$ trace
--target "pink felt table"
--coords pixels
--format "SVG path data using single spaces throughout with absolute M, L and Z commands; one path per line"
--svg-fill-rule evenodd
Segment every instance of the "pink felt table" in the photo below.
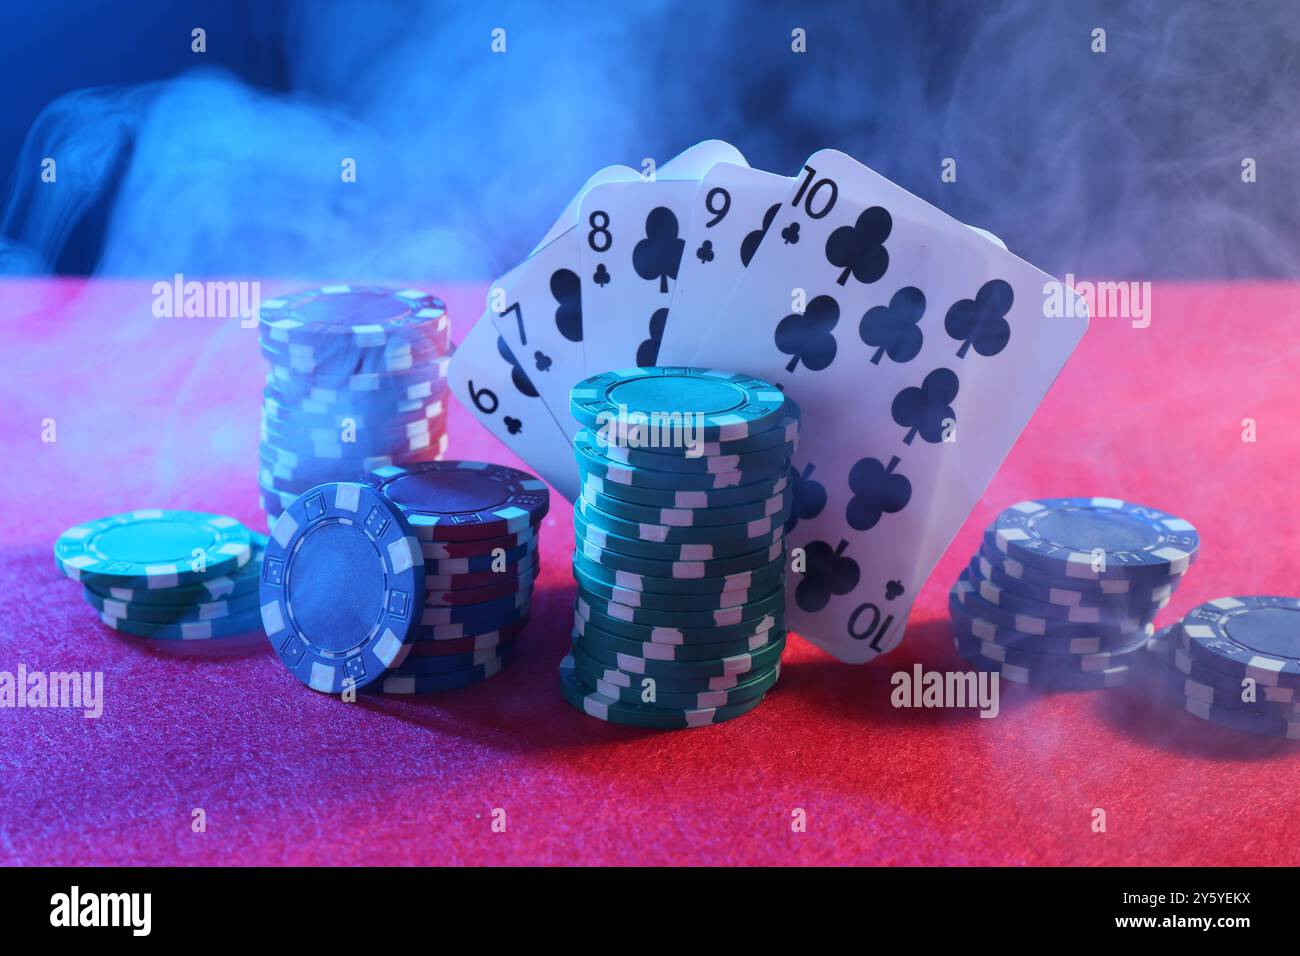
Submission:
M 70 523 L 140 507 L 180 507 L 227 513 L 261 528 L 254 471 L 262 367 L 254 332 L 229 320 L 152 318 L 150 282 L 35 282 L 0 283 L 5 363 L 0 389 L 4 513 L 0 557 L 0 669 L 102 670 L 106 704 L 100 720 L 60 710 L 0 710 L 0 863 L 197 864 L 338 863 L 607 864 L 1300 864 L 1300 760 L 1295 745 L 1240 736 L 1147 701 L 1133 690 L 1043 696 L 1005 685 L 1001 716 L 891 708 L 889 675 L 918 661 L 930 668 L 958 668 L 943 610 L 947 589 L 999 508 L 1026 497 L 1102 494 L 1147 502 L 1193 520 L 1202 533 L 1202 554 L 1160 624 L 1207 598 L 1236 593 L 1296 593 L 1300 566 L 1300 437 L 1295 334 L 1300 325 L 1300 286 L 1284 284 L 1158 284 L 1151 327 L 1098 319 L 919 598 L 904 644 L 870 666 L 844 666 L 797 638 L 786 652 L 782 682 L 757 711 L 731 724 L 664 734 L 607 725 L 572 710 L 557 694 L 556 665 L 565 652 L 574 588 L 565 565 L 572 538 L 571 511 L 560 501 L 543 527 L 544 564 L 529 629 L 510 668 L 483 685 L 426 699 L 364 698 L 353 706 L 306 690 L 264 646 L 221 660 L 160 655 L 106 630 L 50 558 L 53 539 Z M 513 461 L 459 406 L 451 410 L 451 457 Z M 479 312 L 483 286 L 444 287 L 460 337 Z M 794 808 L 808 812 L 807 833 L 790 832 Z M 1258 423 L 1255 443 L 1241 441 L 1245 418 Z M 494 808 L 506 810 L 505 833 L 490 828 Z M 196 807 L 206 813 L 206 833 L 190 826 Z M 1105 810 L 1106 832 L 1093 832 L 1094 809 Z M 57 442 L 41 441 L 45 421 L 55 421 Z M 268 284 L 265 295 L 311 283 Z

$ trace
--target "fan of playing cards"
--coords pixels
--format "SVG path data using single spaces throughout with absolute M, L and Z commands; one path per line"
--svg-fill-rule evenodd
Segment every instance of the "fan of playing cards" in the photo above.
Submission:
M 750 168 L 734 146 L 706 140 L 646 176 L 626 166 L 607 167 L 591 178 L 530 256 L 492 286 L 487 310 L 456 352 L 450 377 L 457 396 L 512 450 L 571 502 L 578 492 L 572 445 L 580 424 L 570 415 L 570 387 L 589 375 L 634 366 L 699 366 L 745 373 L 776 385 L 802 407 L 802 430 L 793 465 L 793 504 L 785 535 L 793 561 L 787 579 L 787 626 L 846 662 L 863 662 L 897 645 L 918 591 L 989 482 L 1087 327 L 1084 301 L 1041 271 L 1006 251 L 995 238 L 962 224 L 837 150 L 817 151 L 792 178 Z

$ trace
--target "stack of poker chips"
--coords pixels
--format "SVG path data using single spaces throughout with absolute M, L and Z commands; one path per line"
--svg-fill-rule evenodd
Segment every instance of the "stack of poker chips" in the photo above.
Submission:
M 60 535 L 54 547 L 56 563 L 62 573 L 82 584 L 85 599 L 99 613 L 102 623 L 126 635 L 161 642 L 204 641 L 226 644 L 250 633 L 260 633 L 261 624 L 258 612 L 258 576 L 267 539 L 229 517 L 189 511 L 138 510 L 73 526 Z
M 571 412 L 584 426 L 574 439 L 582 489 L 574 510 L 575 546 L 572 571 L 578 587 L 571 650 L 561 664 L 561 692 L 572 706 L 607 722 L 653 728 L 683 728 L 721 722 L 754 709 L 778 680 L 784 643 L 785 524 L 791 515 L 790 460 L 798 443 L 799 409 L 776 388 L 747 376 L 709 370 L 649 367 L 615 371 L 583 380 L 571 392 Z
M 1148 645 L 1149 677 L 1177 706 L 1208 722 L 1237 731 L 1267 737 L 1300 739 L 1300 598 L 1272 596 L 1224 597 L 1198 605 L 1179 622 L 1161 630 Z
M 1097 689 L 1126 684 L 1135 673 L 1158 611 L 1166 605 L 1197 553 L 1200 539 L 1191 523 L 1156 509 L 1110 498 L 1064 498 L 1022 502 L 1004 510 L 986 530 L 981 547 L 950 591 L 949 606 L 956 649 L 969 663 L 1016 682 L 1046 689 Z
M 259 327 L 261 350 L 269 365 L 262 410 L 259 479 L 262 506 L 271 522 L 302 492 L 323 481 L 352 480 L 376 467 L 437 459 L 446 451 L 446 377 L 450 346 L 450 324 L 442 301 L 420 291 L 334 285 L 268 300 L 261 304 Z
M 273 647 L 291 672 L 311 688 L 331 694 L 362 687 L 394 694 L 424 694 L 464 687 L 487 679 L 502 670 L 527 624 L 533 584 L 538 574 L 538 530 L 550 504 L 546 485 L 531 475 L 503 466 L 476 462 L 437 461 L 379 468 L 357 482 L 324 483 L 294 500 L 272 528 L 261 589 L 262 620 Z

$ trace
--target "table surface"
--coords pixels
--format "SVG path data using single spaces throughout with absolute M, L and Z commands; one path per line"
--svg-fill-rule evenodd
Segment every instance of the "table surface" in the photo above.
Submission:
M 871 665 L 847 666 L 792 637 L 780 685 L 754 713 L 728 724 L 688 731 L 650 732 L 608 725 L 574 711 L 558 696 L 556 666 L 566 650 L 574 588 L 566 564 L 572 541 L 571 510 L 559 499 L 542 529 L 543 566 L 529 627 L 509 668 L 483 685 L 428 698 L 364 698 L 352 706 L 305 689 L 264 645 L 224 659 L 177 657 L 132 644 L 104 627 L 51 560 L 52 541 L 69 524 L 138 507 L 176 507 L 226 513 L 263 528 L 254 475 L 262 366 L 255 333 L 232 320 L 152 318 L 150 282 L 45 280 L 0 282 L 6 364 L 0 387 L 5 515 L 0 551 L 0 669 L 103 671 L 106 705 L 99 720 L 60 710 L 0 710 L 0 862 L 24 864 L 1300 864 L 1298 745 L 1240 736 L 1158 703 L 1135 689 L 1044 696 L 1004 683 L 1001 714 L 892 708 L 890 674 L 913 667 L 965 669 L 951 647 L 944 598 L 987 523 L 1003 506 L 1030 497 L 1101 495 L 1143 501 L 1194 521 L 1202 535 L 1201 557 L 1157 623 L 1172 621 L 1200 601 L 1232 593 L 1296 593 L 1300 523 L 1295 490 L 1300 438 L 1296 344 L 1300 285 L 1256 283 L 1155 285 L 1151 327 L 1098 319 L 919 596 L 903 644 Z M 451 457 L 513 462 L 512 457 L 458 405 L 451 410 Z M 461 336 L 480 312 L 484 286 L 442 288 Z M 807 833 L 791 832 L 794 809 L 807 811 Z M 1257 422 L 1257 441 L 1242 442 L 1243 419 Z M 506 832 L 492 833 L 492 812 L 506 810 Z M 57 441 L 42 442 L 43 422 L 54 420 Z M 274 283 L 263 295 L 316 283 Z M 1104 810 L 1105 833 L 1094 830 L 1095 809 Z M 190 826 L 201 807 L 207 831 Z

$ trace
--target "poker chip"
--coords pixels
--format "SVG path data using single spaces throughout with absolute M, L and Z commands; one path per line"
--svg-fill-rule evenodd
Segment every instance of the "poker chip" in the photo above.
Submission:
M 1251 688 L 1256 699 L 1276 703 L 1287 703 L 1300 702 L 1300 690 L 1290 687 L 1265 684 L 1247 676 L 1237 677 L 1204 665 L 1190 657 L 1181 646 L 1180 625 L 1172 625 L 1169 643 L 1173 644 L 1171 666 L 1184 677 L 1215 688 L 1219 691 L 1239 697 L 1247 687 Z
M 632 608 L 654 609 L 668 611 L 679 609 L 685 611 L 709 611 L 741 605 L 754 601 L 771 592 L 776 584 L 760 589 L 738 589 L 705 595 L 683 594 L 661 594 L 653 592 L 637 591 L 608 585 L 586 574 L 575 565 L 573 571 L 574 579 L 585 593 Z
M 698 473 L 682 473 L 659 471 L 625 465 L 605 457 L 587 430 L 581 429 L 574 438 L 574 454 L 583 478 L 594 476 L 607 483 L 671 492 L 694 491 L 713 491 L 735 488 L 788 476 L 788 464 L 778 464 L 751 472 L 733 470 Z
M 450 673 L 484 665 L 499 661 L 504 666 L 513 652 L 513 644 L 501 644 L 466 653 L 433 655 L 408 655 L 402 664 L 390 671 L 390 675 L 401 675 L 418 676 L 428 674 L 437 674 Z
M 421 548 L 427 560 L 436 560 L 470 558 L 494 554 L 500 549 L 508 552 L 519 547 L 536 546 L 537 538 L 537 527 L 530 527 L 517 533 L 488 538 L 481 538 L 462 541 L 441 541 L 421 540 Z
M 690 611 L 683 609 L 668 610 L 630 606 L 602 598 L 592 593 L 581 593 L 576 600 L 576 609 L 584 618 L 596 613 L 627 623 L 683 630 L 728 627 L 752 620 L 773 619 L 784 610 L 784 594 L 782 589 L 775 589 L 757 600 L 734 606 L 709 610 Z
M 417 536 L 423 539 L 448 541 L 487 538 L 516 533 L 537 525 L 549 510 L 549 492 L 544 482 L 526 473 L 500 465 L 463 461 L 420 463 L 412 466 L 376 469 L 365 479 L 403 510 Z
M 625 422 L 632 427 L 660 431 L 662 427 L 680 429 L 682 421 L 688 421 L 696 438 L 706 441 L 727 441 L 741 439 L 779 423 L 786 406 L 784 393 L 766 382 L 736 373 L 694 368 L 648 367 L 612 371 L 589 377 L 572 387 L 570 407 L 575 419 L 595 431 L 612 422 Z
M 1036 648 L 1032 645 L 1010 646 L 980 639 L 957 628 L 955 632 L 964 654 L 971 653 L 983 659 L 1016 666 L 1039 673 L 1076 670 L 1083 671 L 1103 671 L 1119 665 L 1133 664 L 1151 636 L 1150 632 L 1143 630 L 1132 636 L 1127 644 L 1110 649 L 1087 653 L 1058 653 Z
M 1140 617 L 1157 612 L 1167 605 L 1181 578 L 1171 579 L 1169 583 L 1151 587 L 1126 588 L 1118 592 L 1100 591 L 1088 583 L 1067 587 L 1058 582 L 1045 581 L 1041 582 L 1028 578 L 1011 576 L 1003 572 L 982 550 L 969 561 L 968 570 L 972 582 L 987 582 L 1001 592 L 1000 599 L 992 603 L 1010 607 L 1022 600 L 1069 610 L 1077 617 L 1076 609 L 1093 609 L 1102 615 L 1118 611 Z M 991 601 L 990 592 L 981 586 L 981 595 Z
M 1243 689 L 1225 689 L 1215 685 L 1201 682 L 1186 676 L 1172 668 L 1162 654 L 1152 665 L 1155 669 L 1152 676 L 1158 688 L 1181 706 L 1188 700 L 1194 700 L 1220 708 L 1258 713 L 1290 720 L 1300 720 L 1300 705 L 1295 702 L 1277 702 L 1262 698 L 1251 701 L 1243 700 Z M 1161 643 L 1156 637 L 1149 644 Z
M 663 661 L 613 651 L 602 645 L 591 641 L 588 636 L 592 629 L 580 621 L 575 623 L 571 637 L 575 648 L 579 648 L 599 662 L 631 674 L 678 680 L 723 678 L 760 671 L 778 662 L 785 646 L 786 636 L 784 631 L 775 632 L 772 641 L 757 650 L 709 660 L 685 660 Z
M 425 628 L 456 624 L 470 627 L 484 625 L 500 626 L 503 621 L 507 623 L 527 613 L 531 596 L 531 589 L 521 589 L 506 596 L 479 604 L 455 604 L 425 605 L 420 612 L 420 625 Z
M 654 678 L 641 678 L 641 684 L 626 687 L 622 682 L 606 680 L 602 669 L 586 667 L 578 663 L 576 655 L 571 655 L 574 663 L 574 673 L 580 683 L 600 694 L 627 703 L 663 708 L 700 709 L 729 706 L 761 696 L 774 686 L 780 676 L 780 663 L 730 688 L 692 692 L 674 691 L 661 687 Z
M 747 543 L 748 547 L 740 550 L 753 550 L 755 541 L 769 543 L 784 534 L 784 526 L 790 515 L 789 503 L 776 512 L 733 524 L 700 526 L 678 526 L 631 521 L 603 511 L 580 498 L 575 504 L 575 512 L 585 524 L 616 536 L 654 545 L 668 544 L 706 549 L 706 556 L 720 555 L 719 548 Z
M 527 627 L 529 615 L 525 614 L 495 629 L 484 631 L 473 628 L 466 629 L 463 625 L 446 625 L 438 627 L 422 627 L 417 630 L 414 644 L 410 653 L 415 656 L 444 654 L 437 646 L 454 641 L 465 641 L 464 647 L 472 651 L 493 647 L 510 642 Z
M 251 554 L 249 561 L 229 574 L 205 578 L 197 583 L 166 588 L 126 587 L 83 578 L 82 582 L 85 599 L 100 611 L 104 602 L 113 601 L 135 608 L 179 608 L 183 611 L 196 606 L 220 601 L 231 602 L 248 597 L 256 603 L 261 561 L 267 539 L 265 535 L 250 530 Z M 135 615 L 114 615 L 128 617 Z
M 494 572 L 499 568 L 517 567 L 521 564 L 536 564 L 538 552 L 534 540 L 511 548 L 495 548 L 479 555 L 449 558 L 434 557 L 438 552 L 431 542 L 421 542 L 421 551 L 425 558 L 426 576 L 461 576 L 486 572 Z
M 517 585 L 513 590 L 517 590 L 520 582 L 531 584 L 537 573 L 539 566 L 535 556 L 526 556 L 523 560 L 510 564 L 505 564 L 498 570 L 491 569 L 471 572 L 461 572 L 450 574 L 429 574 L 427 563 L 425 579 L 428 595 L 440 590 L 460 591 L 465 590 L 478 591 L 484 588 L 496 587 L 508 579 Z M 427 595 L 426 603 L 442 603 Z
M 482 682 L 500 672 L 503 666 L 503 659 L 499 658 L 485 664 L 447 673 L 426 673 L 417 675 L 399 674 L 385 677 L 377 686 L 380 692 L 385 694 L 404 695 L 437 693 L 462 688 Z
M 649 443 L 637 445 L 603 444 L 597 434 L 598 443 L 603 450 L 624 448 L 638 455 L 651 455 L 660 457 L 697 459 L 702 457 L 717 458 L 769 450 L 782 445 L 797 445 L 800 429 L 801 411 L 795 402 L 787 396 L 779 423 L 742 438 L 725 441 L 706 441 L 693 433 L 677 433 L 672 429 L 648 432 Z M 667 445 L 658 443 L 663 438 L 670 439 Z
M 1144 622 L 1134 618 L 1116 618 L 1076 621 L 1054 616 L 1041 617 L 1024 611 L 1013 611 L 1002 608 L 984 599 L 964 571 L 950 591 L 950 597 L 970 613 L 1007 630 L 1013 630 L 1023 634 L 1044 636 L 1048 634 L 1063 638 L 1086 636 L 1104 631 L 1132 635 L 1142 629 Z
M 588 715 L 607 722 L 650 729 L 685 729 L 720 723 L 742 715 L 756 707 L 764 698 L 763 694 L 738 703 L 715 707 L 685 708 L 655 705 L 651 706 L 627 703 L 589 688 L 580 681 L 576 674 L 572 656 L 566 656 L 560 664 L 561 693 L 567 702 Z
M 616 524 L 605 517 L 593 520 L 594 512 L 579 506 L 574 511 L 575 535 L 587 545 L 629 557 L 678 563 L 705 562 L 713 564 L 729 559 L 744 558 L 755 553 L 755 549 L 781 547 L 784 539 L 783 521 L 772 526 L 767 522 L 756 522 L 746 526 L 725 526 L 728 537 L 720 536 L 712 542 L 684 543 L 662 540 L 663 526 L 653 526 L 661 530 L 643 537 L 636 532 L 636 526 L 615 525 L 628 533 L 620 533 L 607 526 Z M 754 529 L 754 535 L 745 534 L 746 527 Z M 689 529 L 699 538 L 699 529 Z
M 656 575 L 648 575 L 608 568 L 589 560 L 579 551 L 575 551 L 573 562 L 574 570 L 605 584 L 630 590 L 658 594 L 717 595 L 727 591 L 751 590 L 763 593 L 784 579 L 784 555 L 754 570 L 713 577 L 695 578 L 666 578 Z
M 158 590 L 169 589 L 231 574 L 248 562 L 252 554 L 252 533 L 235 519 L 199 512 L 149 509 L 115 515 L 71 527 L 61 534 L 54 545 L 55 562 L 63 575 L 99 589 L 111 587 Z
M 106 612 L 100 612 L 100 619 L 106 626 L 124 633 L 161 641 L 178 641 L 209 640 L 247 634 L 261 629 L 262 621 L 256 607 L 253 612 L 211 620 L 188 622 L 160 623 L 125 619 Z
M 692 659 L 702 659 L 710 652 L 728 657 L 738 649 L 751 648 L 771 639 L 773 632 L 781 630 L 782 617 L 768 614 L 741 620 L 731 624 L 699 627 L 652 625 L 631 622 L 610 616 L 584 603 L 575 607 L 575 622 L 582 622 L 597 641 L 609 637 L 613 644 L 623 640 L 634 645 L 660 644 L 676 646 L 683 645 L 715 645 L 692 653 Z M 632 648 L 616 647 L 638 656 L 644 656 Z M 733 649 L 723 654 L 723 645 L 728 645 Z
M 1236 677 L 1251 677 L 1261 684 L 1300 688 L 1300 598 L 1272 596 L 1221 597 L 1197 606 L 1182 619 L 1180 633 L 1182 645 L 1190 657 L 1211 668 Z
M 262 621 L 272 646 L 290 672 L 313 690 L 336 694 L 349 685 L 359 688 L 381 679 L 386 671 L 402 662 L 409 650 L 424 597 L 423 557 L 403 513 L 374 488 L 354 481 L 322 484 L 296 499 L 276 521 L 266 548 L 260 589 Z
M 1200 538 L 1191 522 L 1149 507 L 1111 498 L 1060 498 L 1022 502 L 1004 510 L 989 527 L 989 540 L 996 550 L 1019 562 L 1067 580 L 1127 579 L 1145 581 L 1184 573 L 1196 556 Z
M 673 693 L 700 694 L 710 691 L 727 690 L 771 672 L 779 663 L 758 669 L 722 675 L 677 675 L 665 674 L 653 675 L 631 671 L 597 660 L 582 647 L 578 640 L 574 640 L 569 647 L 581 679 L 588 687 L 596 688 L 595 680 L 602 680 L 625 690 L 644 690 L 647 680 L 653 680 L 656 688 Z M 670 663 L 657 665 L 661 667 L 676 666 Z
M 998 674 L 1005 679 L 1037 689 L 1052 691 L 1079 691 L 1105 689 L 1122 686 L 1130 682 L 1135 673 L 1135 664 L 1127 663 L 1100 670 L 1085 670 L 1062 668 L 1040 670 L 1002 662 L 984 657 L 980 652 L 980 644 L 957 634 L 954 638 L 954 645 L 958 653 L 975 669 Z
M 1095 627 L 1087 631 L 1070 635 L 1062 635 L 1053 631 L 1049 633 L 1025 633 L 989 620 L 968 609 L 950 592 L 948 609 L 954 630 L 984 642 L 1046 654 L 1073 655 L 1095 654 L 1126 646 L 1145 631 L 1126 632 Z
M 180 624 L 252 616 L 257 616 L 259 612 L 258 596 L 255 591 L 234 599 L 190 604 L 138 604 L 103 598 L 85 588 L 83 592 L 84 600 L 104 616 L 142 623 L 161 624 Z
M 784 539 L 779 538 L 761 549 L 737 555 L 698 561 L 692 557 L 677 557 L 683 553 L 678 549 L 669 550 L 667 560 L 631 555 L 605 547 L 600 541 L 610 541 L 609 536 L 594 533 L 575 516 L 575 531 L 581 526 L 582 532 L 575 542 L 575 552 L 591 562 L 613 570 L 621 570 L 650 577 L 685 579 L 718 579 L 764 567 L 782 558 L 784 554 Z M 590 540 L 588 535 L 598 537 L 597 541 Z
M 659 508 L 627 502 L 596 492 L 584 489 L 580 494 L 575 504 L 632 524 L 679 529 L 707 529 L 745 524 L 749 522 L 768 518 L 788 511 L 792 498 L 788 490 L 756 502 L 726 507 L 708 508 Z
M 694 456 L 644 452 L 618 444 L 606 444 L 597 440 L 596 444 L 603 455 L 611 461 L 630 468 L 695 475 L 733 472 L 752 473 L 764 473 L 772 471 L 787 463 L 796 450 L 796 442 L 790 442 L 770 448 L 739 454 L 721 454 L 710 456 Z
M 259 473 L 260 501 L 270 520 L 279 517 L 298 496 L 320 484 L 355 480 L 378 468 L 409 465 L 439 459 L 447 452 L 447 371 L 450 349 L 450 324 L 442 301 L 421 291 L 338 284 L 289 294 L 262 301 L 259 317 L 259 344 L 268 365 L 260 426 Z
M 586 495 L 593 494 L 633 504 L 659 509 L 682 510 L 705 514 L 711 510 L 741 505 L 751 505 L 787 491 L 790 487 L 788 471 L 779 471 L 749 484 L 703 490 L 649 488 L 630 485 L 625 482 L 609 481 L 599 475 L 586 473 L 582 475 L 581 494 Z M 654 523 L 674 524 L 668 519 Z M 729 520 L 720 523 L 735 523 Z

